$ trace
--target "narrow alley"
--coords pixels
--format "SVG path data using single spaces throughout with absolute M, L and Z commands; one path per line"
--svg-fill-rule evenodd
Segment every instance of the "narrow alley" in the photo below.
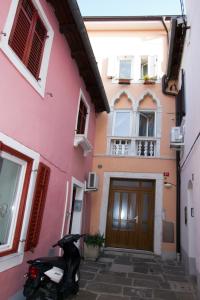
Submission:
M 160 257 L 149 254 L 124 254 L 118 255 L 115 253 L 102 255 L 97 262 L 91 261 L 86 261 L 82 263 L 81 272 L 81 288 L 79 294 L 71 299 L 94 300 L 141 300 L 145 299 L 174 300 L 196 300 L 196 290 L 195 283 L 192 277 L 186 276 L 182 265 L 174 261 L 161 260 Z

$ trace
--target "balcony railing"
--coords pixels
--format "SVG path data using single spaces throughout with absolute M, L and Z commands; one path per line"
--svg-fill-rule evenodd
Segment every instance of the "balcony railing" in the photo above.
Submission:
M 122 156 L 126 156 L 130 155 L 130 150 L 131 140 L 125 139 L 115 139 L 111 140 L 111 154 L 113 155 Z
M 109 141 L 110 147 L 110 154 L 116 156 L 131 156 L 150 157 L 154 157 L 158 156 L 158 145 L 159 147 L 158 139 L 145 137 L 143 138 L 138 137 L 136 138 L 110 138 L 110 143 Z
M 154 140 L 137 140 L 136 142 L 137 152 L 137 156 L 141 156 L 150 157 L 148 156 L 152 157 L 155 156 L 156 150 L 155 152 L 156 148 L 156 141 Z

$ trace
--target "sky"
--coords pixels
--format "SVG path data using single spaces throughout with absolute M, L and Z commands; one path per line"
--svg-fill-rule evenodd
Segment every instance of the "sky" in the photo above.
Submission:
M 83 16 L 124 16 L 129 15 L 127 16 L 148 15 L 174 15 L 181 14 L 180 0 L 77 0 L 80 9 Z

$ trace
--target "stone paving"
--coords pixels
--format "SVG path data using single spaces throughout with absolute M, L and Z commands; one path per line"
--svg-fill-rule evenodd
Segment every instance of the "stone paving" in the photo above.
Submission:
M 128 255 L 126 254 L 120 255 L 104 254 L 96 262 L 92 261 L 84 261 L 81 266 L 81 274 L 80 291 L 78 295 L 72 297 L 71 299 L 76 300 L 145 300 L 149 299 L 162 300 L 197 300 L 196 291 L 196 286 L 195 281 L 191 278 L 185 275 L 183 267 L 175 261 L 163 261 L 158 257 L 145 255 L 147 256 Z

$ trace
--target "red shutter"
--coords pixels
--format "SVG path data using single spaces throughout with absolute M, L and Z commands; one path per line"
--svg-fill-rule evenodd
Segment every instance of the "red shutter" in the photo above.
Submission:
M 33 200 L 32 208 L 30 218 L 25 248 L 25 252 L 36 247 L 38 242 L 40 233 L 43 215 L 48 186 L 50 174 L 50 168 L 45 165 L 46 164 L 40 163 L 39 165 L 38 172 Z
M 23 62 L 25 58 L 28 45 L 31 33 L 31 30 L 33 18 L 34 14 L 36 11 L 31 1 L 29 0 L 20 0 L 14 22 L 13 26 L 9 40 L 9 45 Z
M 47 31 L 36 10 L 31 0 L 20 0 L 10 37 L 9 41 L 9 45 L 27 67 L 36 79 L 38 79 L 42 58 L 45 42 L 47 34 Z
M 37 20 L 36 22 L 32 40 L 31 48 L 30 53 L 28 59 L 27 66 L 30 71 L 34 76 L 37 80 L 39 76 L 40 69 L 43 53 L 45 43 L 46 39 L 47 31 L 39 17 L 37 15 Z
M 83 100 L 81 98 L 79 109 L 78 121 L 77 130 L 77 134 L 83 134 L 85 133 L 85 129 L 87 114 L 87 109 L 85 104 Z

